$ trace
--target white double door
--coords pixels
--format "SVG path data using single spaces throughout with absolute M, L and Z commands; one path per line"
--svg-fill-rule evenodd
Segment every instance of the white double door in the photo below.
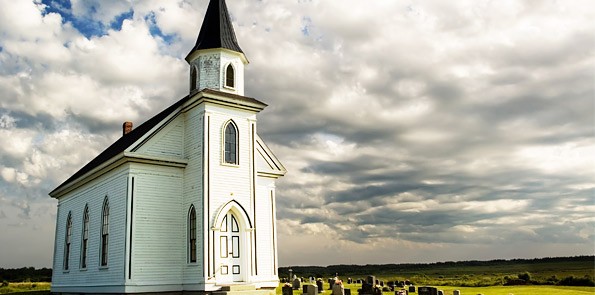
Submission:
M 239 282 L 244 280 L 243 273 L 244 271 L 242 261 L 242 239 L 240 226 L 236 217 L 233 213 L 228 212 L 221 222 L 218 236 L 219 254 L 220 279 L 224 282 Z

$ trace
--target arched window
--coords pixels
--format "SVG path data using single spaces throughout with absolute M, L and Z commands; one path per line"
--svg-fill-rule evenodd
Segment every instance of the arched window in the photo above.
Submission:
M 71 212 L 69 212 L 66 223 L 65 239 L 64 256 L 63 269 L 65 270 L 69 270 L 69 262 L 71 246 L 72 226 L 72 216 Z
M 88 241 L 89 225 L 89 213 L 88 206 L 85 206 L 84 212 L 83 215 L 83 226 L 81 244 L 81 268 L 87 268 Z
M 198 77 L 197 70 L 195 66 L 191 66 L 190 81 L 190 91 L 192 91 L 196 89 L 197 87 L 197 83 Z
M 102 212 L 102 217 L 101 238 L 101 242 L 100 265 L 102 266 L 107 266 L 108 262 L 108 254 L 109 232 L 109 204 L 107 196 L 104 201 Z
M 237 130 L 235 124 L 231 121 L 227 123 L 225 128 L 224 141 L 224 162 L 230 164 L 238 164 L 238 141 Z
M 232 65 L 230 63 L 226 68 L 225 75 L 226 77 L 225 82 L 225 86 L 228 87 L 234 88 L 235 86 L 235 78 L 234 69 Z
M 188 218 L 188 240 L 189 246 L 188 244 L 189 254 L 189 261 L 192 262 L 196 262 L 197 253 L 196 252 L 196 246 L 197 248 L 196 239 L 197 235 L 196 230 L 196 213 L 195 209 L 193 205 L 191 205 Z

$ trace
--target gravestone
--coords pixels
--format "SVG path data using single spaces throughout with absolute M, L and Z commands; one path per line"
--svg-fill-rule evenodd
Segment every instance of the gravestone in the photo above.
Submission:
M 335 280 L 331 278 L 328 279 L 329 286 L 329 290 L 332 290 L 333 288 L 333 287 Z
M 294 291 L 295 290 L 299 290 L 301 286 L 301 281 L 297 278 L 296 277 L 293 281 L 292 286 Z
M 347 295 L 351 295 L 351 289 L 347 288 L 348 289 L 344 289 L 344 294 Z
M 357 279 L 356 282 L 357 284 L 361 284 L 362 282 L 362 280 L 361 279 Z
M 293 295 L 293 290 L 291 286 L 287 286 L 287 285 L 282 287 L 282 295 Z
M 438 291 L 437 288 L 433 287 L 423 286 L 425 287 L 419 287 L 418 290 L 418 294 L 421 295 L 438 295 Z
M 400 289 L 402 290 L 395 291 L 395 295 L 408 295 L 408 291 L 404 289 Z
M 371 295 L 381 295 L 382 293 L 383 292 L 379 289 L 381 288 L 376 287 L 376 278 L 373 276 L 367 276 L 366 281 L 362 283 L 362 287 L 359 291 L 358 289 L 359 294 L 364 295 L 364 294 Z
M 319 293 L 323 292 L 323 283 L 322 279 L 318 279 L 316 282 L 317 288 Z
M 384 281 L 380 281 L 379 283 L 381 287 L 384 287 Z
M 317 295 L 318 293 L 318 287 L 314 285 L 307 284 L 303 286 L 303 294 L 310 295 Z
M 453 293 L 453 295 L 460 295 L 460 290 L 454 290 Z
M 438 290 L 438 293 L 436 294 L 440 295 L 444 295 L 444 294 L 443 290 Z
M 416 291 L 416 289 L 414 285 L 409 285 L 408 290 L 410 293 L 415 293 Z M 435 293 L 434 295 L 436 295 Z
M 412 283 L 408 280 L 405 280 L 404 283 L 405 285 L 409 285 Z
M 338 282 L 337 284 L 333 284 L 332 291 L 332 295 L 345 295 L 344 288 L 344 286 L 340 283 Z

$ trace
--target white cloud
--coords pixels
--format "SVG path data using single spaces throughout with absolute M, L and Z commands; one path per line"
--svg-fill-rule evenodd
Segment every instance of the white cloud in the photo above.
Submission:
M 591 254 L 593 225 L 592 171 L 594 150 L 592 115 L 593 22 L 587 12 L 591 2 L 508 1 L 406 2 L 384 1 L 228 1 L 239 43 L 250 61 L 246 71 L 246 93 L 271 105 L 259 116 L 259 132 L 290 172 L 278 184 L 280 265 L 300 264 L 409 262 Z M 187 93 L 187 65 L 183 59 L 195 42 L 208 1 L 72 1 L 72 9 L 60 16 L 37 2 L 0 0 L 0 175 L 1 230 L 22 244 L 52 244 L 54 215 L 35 214 L 55 205 L 46 194 L 120 136 L 120 124 L 125 120 L 141 123 Z M 72 16 L 90 26 L 103 27 L 101 34 L 85 37 Z M 117 17 L 133 8 L 133 15 L 114 30 L 111 25 Z M 32 231 L 50 224 L 42 243 Z M 50 252 L 35 258 L 49 266 Z M 303 252 L 313 244 L 320 245 L 316 253 Z M 7 224 L 20 225 L 21 232 Z

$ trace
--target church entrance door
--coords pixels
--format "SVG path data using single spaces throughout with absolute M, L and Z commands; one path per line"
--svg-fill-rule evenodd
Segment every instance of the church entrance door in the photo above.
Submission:
M 242 247 L 240 226 L 236 217 L 232 212 L 228 212 L 224 217 L 220 225 L 219 238 L 219 249 L 220 269 L 220 273 L 224 281 L 235 282 L 239 282 L 243 281 L 243 270 L 241 249 Z

